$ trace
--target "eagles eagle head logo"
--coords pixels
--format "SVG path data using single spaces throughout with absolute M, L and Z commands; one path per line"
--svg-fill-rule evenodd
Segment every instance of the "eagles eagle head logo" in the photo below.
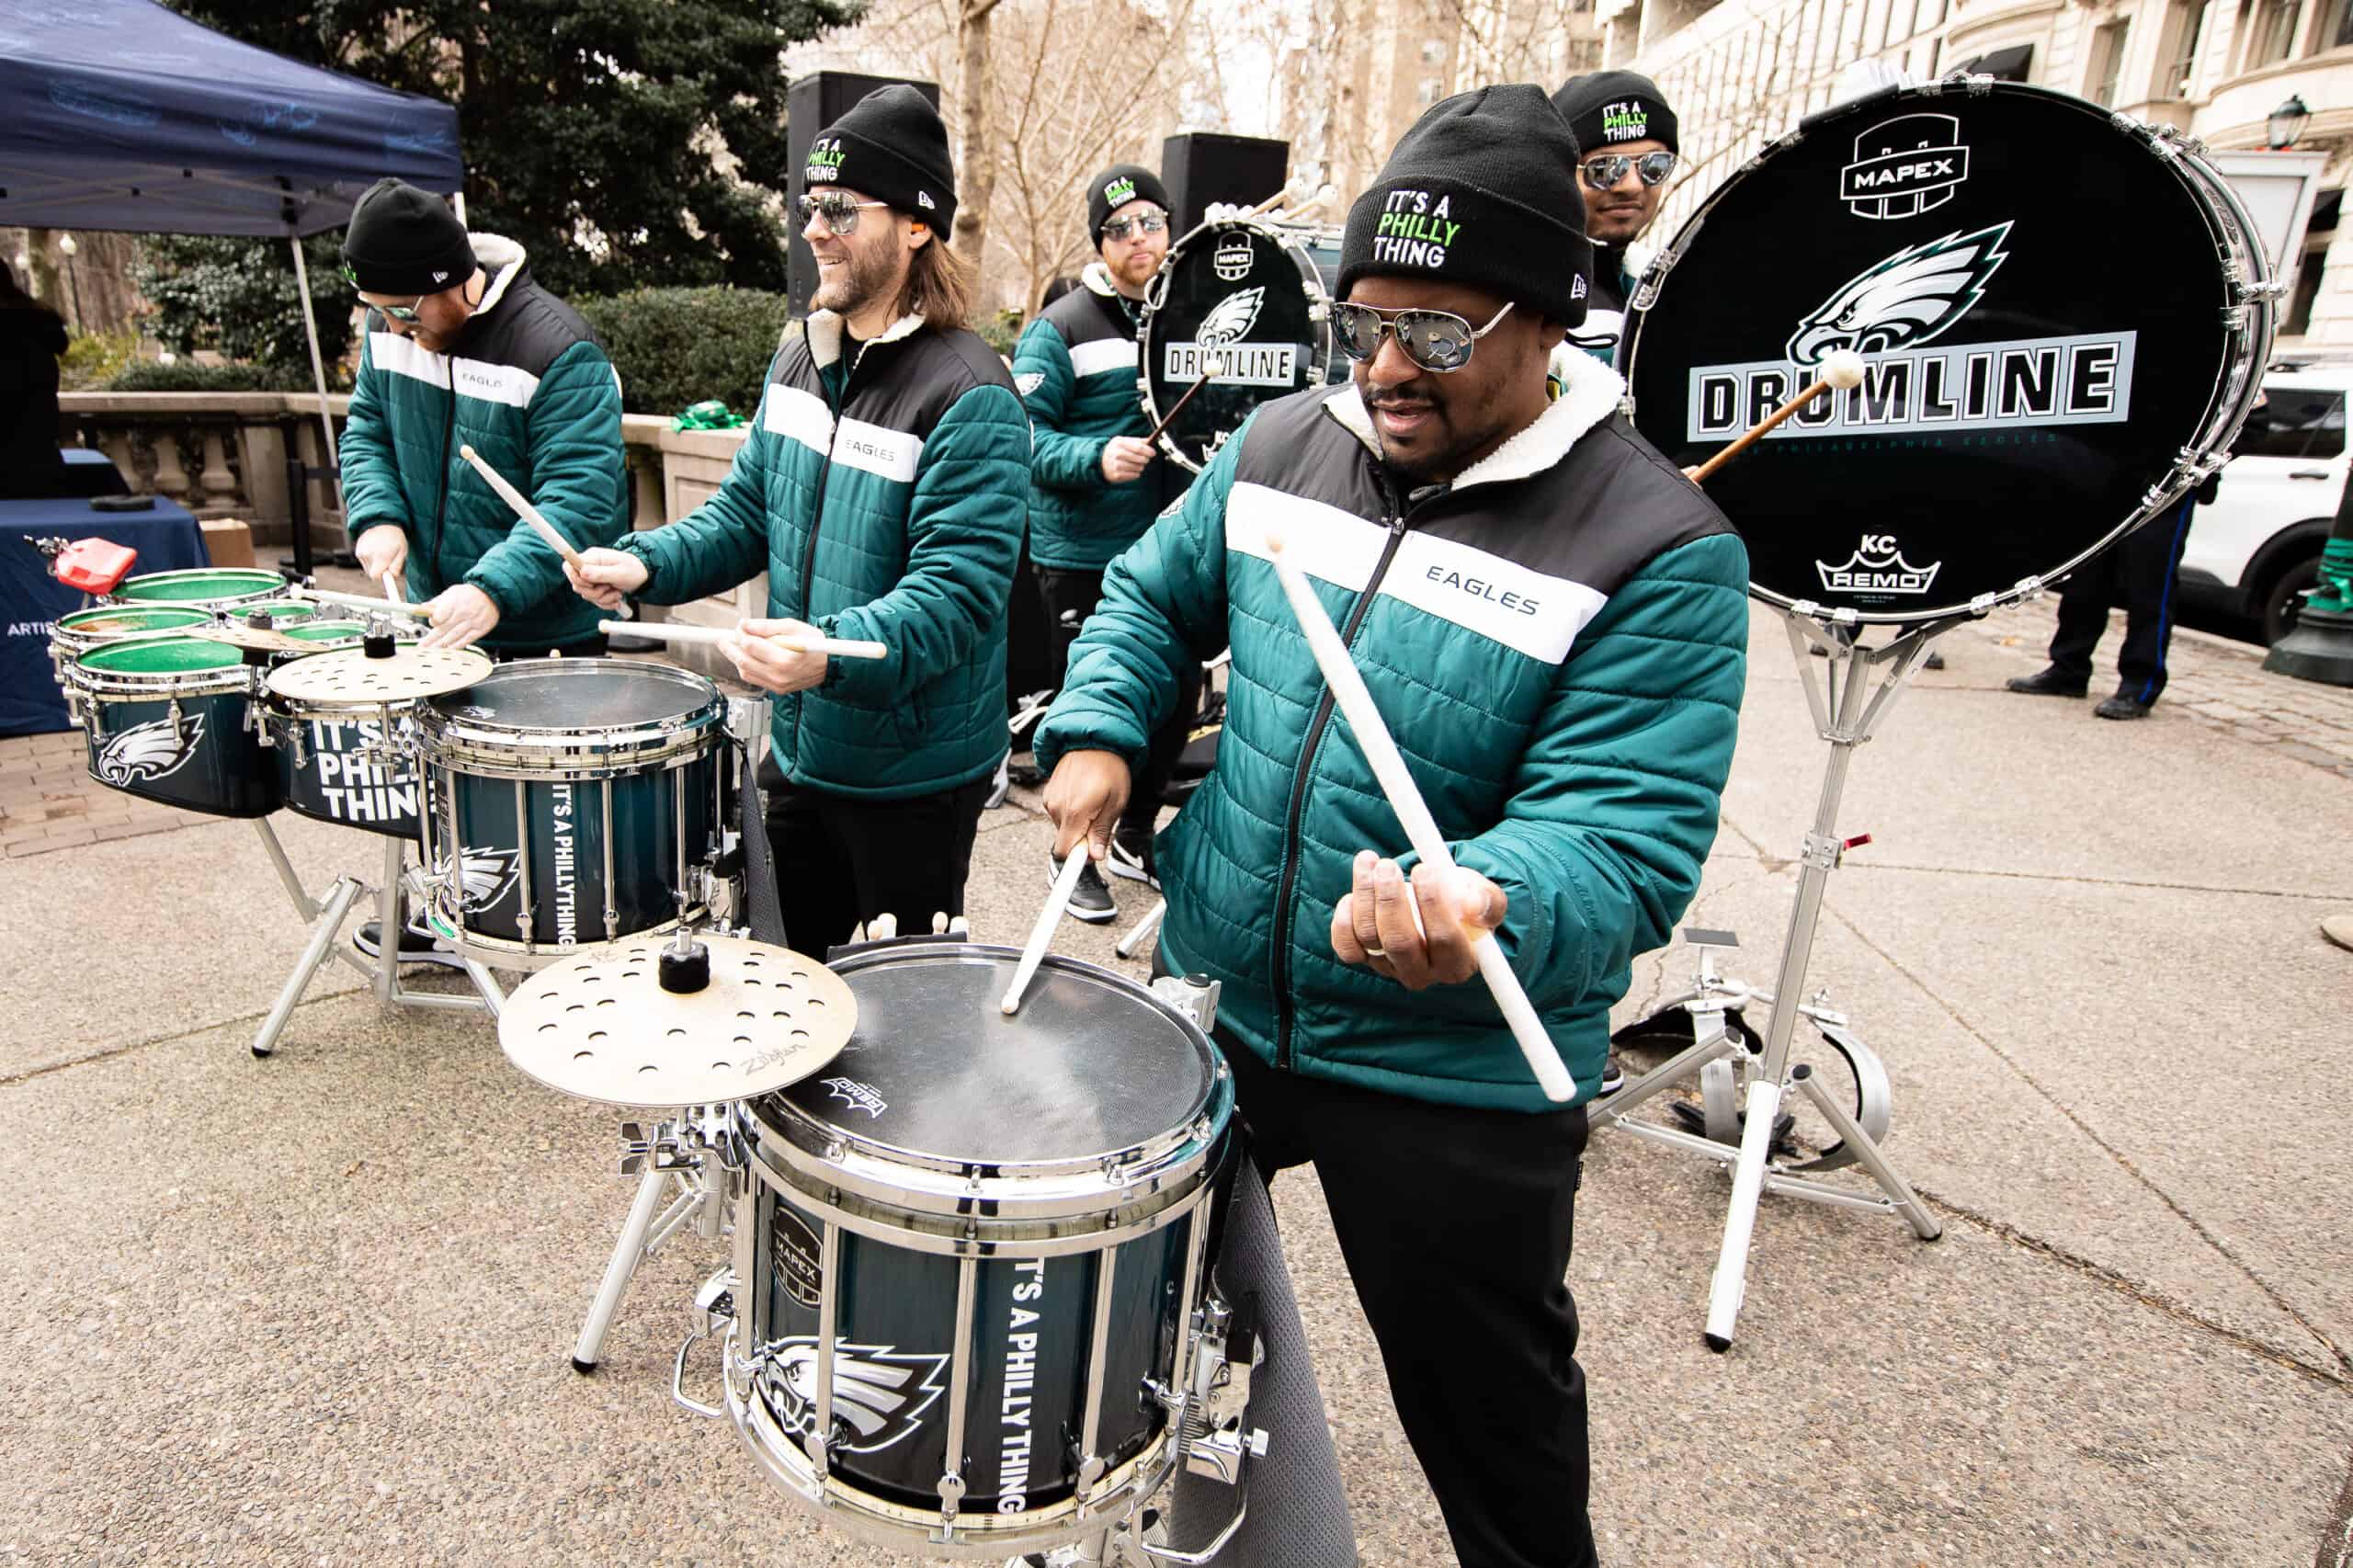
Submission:
M 1917 346 L 1938 337 L 1980 301 L 1992 276 L 2008 256 L 2003 247 L 2013 223 L 2007 221 L 1970 233 L 1956 233 L 1898 251 L 1844 284 L 1803 321 L 1786 345 L 1790 361 L 1797 366 L 1815 366 L 1835 349 L 1847 348 L 1869 356 Z
M 1202 348 L 1217 347 L 1240 340 L 1255 324 L 1262 306 L 1266 290 L 1264 285 L 1238 290 L 1225 297 L 1204 316 L 1194 335 L 1196 343 Z
M 1045 379 L 1043 372 L 1026 372 L 1014 377 L 1017 395 L 1025 400 L 1035 393 Z
M 461 881 L 466 913 L 476 913 L 498 904 L 517 881 L 519 855 L 516 850 L 468 846 L 462 852 Z M 447 875 L 446 858 L 435 866 L 434 876 L 438 880 Z
M 858 1345 L 837 1339 L 834 1359 L 832 1408 L 838 1449 L 867 1454 L 892 1447 L 913 1434 L 942 1392 L 941 1377 L 950 1358 L 945 1354 L 902 1353 L 890 1346 Z M 782 1406 L 776 1412 L 786 1429 L 797 1435 L 805 1433 L 813 1419 L 818 1356 L 815 1336 L 793 1336 L 780 1341 L 769 1386 Z
M 179 770 L 201 745 L 205 731 L 205 715 L 202 711 L 183 712 L 176 729 L 169 716 L 131 727 L 109 740 L 100 753 L 94 771 L 102 782 L 118 789 L 138 782 L 161 778 Z

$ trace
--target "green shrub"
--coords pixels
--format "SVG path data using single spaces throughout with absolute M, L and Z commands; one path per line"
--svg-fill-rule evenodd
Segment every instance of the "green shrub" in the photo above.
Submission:
M 672 416 L 692 404 L 713 399 L 724 402 L 732 412 L 749 418 L 757 403 L 789 313 L 787 297 L 779 293 L 722 287 L 647 289 L 614 296 L 577 298 L 571 301 L 598 334 L 620 375 L 627 412 Z
M 154 309 L 151 334 L 166 347 L 186 355 L 200 349 L 216 351 L 230 361 L 269 366 L 297 375 L 296 384 L 307 384 L 310 362 L 291 254 L 285 242 L 177 236 L 152 238 L 142 244 L 141 263 L 133 268 L 133 279 Z M 340 276 L 339 237 L 328 233 L 304 242 L 319 342 L 331 389 L 340 384 L 341 363 L 351 347 L 356 301 Z
M 136 359 L 140 340 L 136 327 L 111 333 L 74 332 L 61 364 L 61 391 L 82 391 L 108 385 Z
M 973 330 L 998 354 L 1009 359 L 1013 354 L 1025 323 L 1023 312 L 1015 309 L 1000 309 L 983 319 L 974 322 Z
M 290 368 L 241 364 L 209 365 L 188 361 L 173 363 L 145 362 L 131 364 L 107 384 L 106 390 L 122 392 L 222 392 L 313 390 L 306 367 L 299 372 Z

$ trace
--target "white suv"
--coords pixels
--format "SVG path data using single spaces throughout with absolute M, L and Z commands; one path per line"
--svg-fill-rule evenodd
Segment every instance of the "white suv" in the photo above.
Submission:
M 2353 364 L 2279 360 L 2264 379 L 2265 400 L 2249 416 L 2233 449 L 2234 456 L 2221 475 L 2215 500 L 2196 508 L 2181 562 L 2180 585 L 2184 599 L 2253 621 L 2266 644 L 2276 642 L 2291 627 L 2303 593 L 2317 583 L 2317 565 L 2347 479 L 2347 401 L 2353 389 Z

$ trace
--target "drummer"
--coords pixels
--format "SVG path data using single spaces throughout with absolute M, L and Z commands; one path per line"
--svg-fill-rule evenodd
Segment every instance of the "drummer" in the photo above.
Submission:
M 1176 672 L 1231 642 L 1233 693 L 1216 767 L 1162 840 L 1160 965 L 1222 983 L 1219 1031 L 1262 1171 L 1313 1162 L 1402 1418 L 1466 1568 L 1592 1563 L 1585 1390 L 1565 1273 L 1587 1116 L 1546 1101 L 1476 972 L 1469 937 L 1493 929 L 1578 1083 L 1591 1096 L 1633 956 L 1665 943 L 1698 885 L 1731 758 L 1745 673 L 1746 553 L 1727 521 L 1617 410 L 1625 384 L 1608 367 L 1571 355 L 1554 399 L 1547 356 L 1583 318 L 1587 242 L 1569 130 L 1537 86 L 1512 85 L 1452 97 L 1424 114 L 1347 216 L 1335 314 L 1355 381 L 1262 403 L 1167 517 L 1114 562 L 1038 743 L 1059 850 L 1102 854 L 1131 790 L 1130 762 L 1176 700 Z M 1447 881 L 1413 863 L 1405 834 L 1344 728 L 1266 555 L 1271 530 L 1309 575 L 1348 642 L 1462 869 Z
M 1013 369 L 1035 433 L 1028 543 L 1047 619 L 1054 633 L 1058 680 L 1081 628 L 1100 597 L 1104 567 L 1142 534 L 1188 476 L 1174 463 L 1157 460 L 1137 391 L 1138 322 L 1143 292 L 1169 249 L 1169 199 L 1160 178 L 1141 165 L 1120 163 L 1096 175 L 1087 187 L 1087 222 L 1100 259 L 1086 265 L 1079 286 L 1046 307 L 1022 334 Z M 1114 875 L 1153 881 L 1153 832 L 1161 796 L 1185 745 L 1200 686 L 1197 666 L 1189 670 L 1171 718 L 1154 733 L 1126 813 L 1112 834 L 1108 867 Z M 1068 909 L 1078 919 L 1098 923 L 1114 918 L 1116 904 L 1092 864 L 1082 870 Z
M 773 360 L 757 419 L 721 488 L 685 519 L 584 554 L 571 579 L 583 595 L 610 608 L 630 593 L 657 604 L 688 603 L 767 572 L 768 616 L 746 620 L 725 650 L 744 680 L 776 694 L 772 749 L 761 770 L 785 931 L 793 947 L 819 955 L 887 912 L 904 931 L 930 931 L 935 912 L 959 914 L 983 801 L 1009 744 L 1005 673 L 1008 591 L 1019 547 L 1029 484 L 1030 430 L 1002 359 L 963 324 L 971 309 L 972 265 L 947 247 L 957 200 L 946 131 L 938 112 L 913 87 L 893 85 L 869 95 L 813 141 L 800 210 L 820 273 L 810 317 Z M 888 657 L 868 662 L 790 650 L 771 637 L 810 632 L 885 643 Z
M 387 177 L 360 198 L 346 234 L 345 270 L 367 308 L 365 342 L 338 458 L 353 547 L 371 581 L 400 572 L 410 597 L 431 602 L 430 646 L 463 647 L 478 642 L 499 657 L 603 653 L 596 611 L 566 593 L 561 560 L 456 452 L 465 443 L 506 474 L 576 548 L 612 542 L 628 528 L 620 395 L 616 371 L 583 317 L 532 281 L 522 247 L 494 234 L 470 234 L 439 197 Z
M 1588 234 L 1594 244 L 1592 293 L 1585 323 L 1571 334 L 1572 342 L 1606 362 L 1615 364 L 1624 313 L 1641 267 L 1629 260 L 1629 249 L 1657 218 L 1679 156 L 1677 118 L 1650 78 L 1630 71 L 1605 71 L 1570 79 L 1552 97 L 1575 140 Z

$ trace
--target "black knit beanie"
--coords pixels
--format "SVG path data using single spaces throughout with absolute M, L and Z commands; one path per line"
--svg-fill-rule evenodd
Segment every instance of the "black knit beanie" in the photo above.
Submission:
M 397 296 L 426 296 L 465 285 L 477 266 L 467 231 L 442 198 L 387 176 L 361 196 L 348 222 L 343 247 L 345 260 L 363 292 Z
M 1679 152 L 1677 118 L 1656 85 L 1647 77 L 1630 71 L 1607 71 L 1570 79 L 1553 97 L 1554 105 L 1571 128 L 1583 157 L 1606 153 L 1614 143 L 1647 140 L 1661 142 L 1668 152 Z
M 813 193 L 826 185 L 837 185 L 885 202 L 906 216 L 927 222 L 944 242 L 956 209 L 953 166 L 944 121 L 927 99 L 913 86 L 901 84 L 879 88 L 866 96 L 813 141 L 804 172 L 807 188 Z
M 1120 207 L 1138 199 L 1152 201 L 1167 213 L 1173 209 L 1162 179 L 1149 170 L 1133 164 L 1117 164 L 1100 172 L 1088 184 L 1088 230 L 1092 243 L 1100 250 L 1103 226 Z
M 1347 223 L 1336 290 L 1344 300 L 1357 278 L 1371 276 L 1428 278 L 1478 287 L 1572 328 L 1584 322 L 1593 252 L 1585 232 L 1585 205 L 1574 172 L 1576 150 L 1566 125 L 1540 88 L 1528 84 L 1477 88 L 1434 104 L 1402 138 L 1371 187 L 1352 205 Z

